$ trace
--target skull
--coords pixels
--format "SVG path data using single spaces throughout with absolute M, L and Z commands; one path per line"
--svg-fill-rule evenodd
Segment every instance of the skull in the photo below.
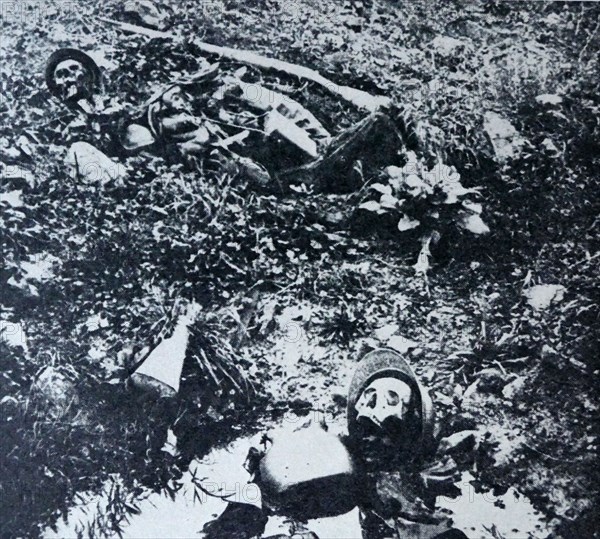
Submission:
M 67 100 L 74 97 L 83 98 L 87 97 L 90 93 L 91 75 L 81 62 L 72 59 L 68 59 L 61 62 L 57 65 L 54 71 L 54 80 L 60 91 L 63 99 Z
M 402 420 L 407 412 L 412 392 L 410 386 L 397 378 L 389 377 L 383 377 L 375 380 L 363 391 L 355 406 L 357 413 L 357 419 L 361 417 L 367 418 L 380 428 L 384 421 L 392 416 Z
M 190 112 L 189 104 L 184 95 L 184 94 L 179 86 L 175 86 L 163 94 L 161 99 L 164 106 L 167 110 L 175 112 Z

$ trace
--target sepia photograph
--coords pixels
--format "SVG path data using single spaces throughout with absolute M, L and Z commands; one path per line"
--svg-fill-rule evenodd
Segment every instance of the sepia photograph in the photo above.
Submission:
M 0 539 L 600 539 L 600 1 L 529 0 L 0 0 Z

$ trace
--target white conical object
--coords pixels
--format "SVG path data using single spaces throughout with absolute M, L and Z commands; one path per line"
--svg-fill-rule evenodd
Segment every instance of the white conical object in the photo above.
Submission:
M 157 389 L 162 396 L 174 396 L 179 390 L 181 376 L 189 339 L 189 325 L 195 320 L 198 309 L 197 304 L 191 304 L 186 313 L 178 318 L 173 334 L 159 343 L 145 360 L 132 375 L 131 379 L 134 385 L 146 389 Z

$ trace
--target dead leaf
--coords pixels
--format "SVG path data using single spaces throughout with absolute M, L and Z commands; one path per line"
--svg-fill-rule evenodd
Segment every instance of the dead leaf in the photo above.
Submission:
M 472 214 L 464 217 L 462 223 L 461 221 L 461 226 L 467 230 L 475 234 L 486 234 L 490 232 L 489 228 L 483 221 L 480 216 L 476 214 Z
M 381 207 L 379 203 L 375 201 L 368 201 L 359 205 L 359 208 L 362 209 L 373 212 L 375 212 L 381 209 Z
M 392 189 L 390 185 L 386 185 L 379 183 L 375 183 L 370 186 L 370 187 L 376 191 L 377 191 L 382 194 L 387 195 L 391 195 L 392 193 Z
M 397 226 L 399 231 L 402 232 L 416 228 L 420 225 L 420 220 L 412 219 L 405 215 L 399 221 Z

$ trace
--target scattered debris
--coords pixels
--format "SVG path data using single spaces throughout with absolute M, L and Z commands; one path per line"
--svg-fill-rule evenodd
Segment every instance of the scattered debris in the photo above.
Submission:
M 109 326 L 108 320 L 101 315 L 103 314 L 94 314 L 87 318 L 84 324 L 88 331 L 92 332 Z
M 312 113 L 292 98 L 263 85 L 244 81 L 245 68 L 238 69 L 233 76 L 221 70 L 218 64 L 207 64 L 200 72 L 186 80 L 181 80 L 154 94 L 149 102 L 145 121 L 154 138 L 179 149 L 184 157 L 205 157 L 242 172 L 261 185 L 269 185 L 274 177 L 284 188 L 292 182 L 312 184 L 320 189 L 349 190 L 349 178 L 356 160 L 363 159 L 376 166 L 389 163 L 402 143 L 402 138 L 389 114 L 383 111 L 376 112 L 334 138 Z M 151 139 L 145 131 L 130 127 L 122 137 L 126 149 L 134 150 L 149 144 Z M 365 153 L 372 144 L 377 144 L 381 151 L 374 155 Z
M 482 392 L 500 394 L 507 383 L 507 375 L 497 368 L 487 368 L 480 371 L 477 375 L 479 383 L 478 384 L 478 389 Z
M 502 393 L 503 397 L 514 402 L 522 393 L 526 385 L 526 378 L 522 376 L 519 376 L 509 383 L 502 389 Z
M 167 434 L 167 439 L 164 445 L 161 450 L 169 454 L 175 458 L 179 453 L 177 446 L 177 437 L 171 429 L 168 429 Z
M 460 452 L 469 451 L 473 449 L 479 436 L 479 431 L 475 430 L 465 430 L 453 434 L 440 440 L 438 451 L 449 454 Z
M 481 432 L 480 439 L 482 440 L 482 444 L 486 444 L 491 449 L 490 453 L 494 461 L 494 465 L 500 467 L 514 464 L 515 456 L 523 445 L 528 440 L 524 433 L 514 431 L 505 427 L 494 425 L 495 426 L 480 427 L 479 431 Z
M 13 274 L 5 283 L 9 285 L 19 289 L 25 292 L 27 296 L 34 297 L 39 297 L 39 293 L 38 289 L 34 284 L 29 282 L 27 279 L 18 277 L 17 279 Z
M 148 110 L 149 126 L 152 134 L 166 143 L 173 143 L 178 145 L 184 155 L 191 155 L 200 154 L 206 151 L 211 134 L 207 122 L 191 113 L 191 105 L 180 86 L 175 86 L 166 91 L 156 102 L 151 104 Z
M 298 148 L 312 158 L 318 157 L 317 144 L 313 141 L 305 130 L 301 128 L 295 123 L 281 114 L 276 110 L 272 110 L 267 114 L 265 122 L 265 134 L 268 136 L 275 134 L 279 134 L 292 143 Z
M 224 538 L 239 539 L 261 536 L 267 521 L 267 517 L 262 509 L 245 503 L 229 502 L 224 512 L 220 514 L 218 518 L 205 524 L 200 533 L 201 539 L 220 539 Z
M 551 346 L 547 344 L 543 344 L 540 355 L 542 363 L 544 366 L 556 369 L 561 369 L 567 366 L 569 360 L 562 354 L 561 354 Z
M 98 336 L 91 341 L 87 356 L 94 361 L 98 361 L 103 360 L 103 365 L 107 358 L 108 348 L 107 341 Z
M 464 217 L 460 225 L 465 229 L 477 235 L 487 234 L 491 231 L 485 222 L 484 222 L 478 214 L 473 213 Z
M 415 348 L 419 346 L 419 343 L 405 337 L 397 335 L 394 335 L 387 340 L 386 345 L 396 351 L 402 354 L 406 353 L 410 350 Z
M 29 261 L 24 261 L 20 263 L 20 267 L 23 272 L 23 276 L 26 280 L 42 282 L 51 279 L 54 275 L 54 266 L 61 261 L 58 258 L 48 253 L 38 253 L 29 257 Z
M 156 141 L 150 130 L 143 126 L 136 124 L 132 124 L 127 127 L 121 139 L 121 143 L 123 147 L 127 152 L 132 153 L 142 149 L 151 147 Z
M 375 96 L 363 91 L 334 83 L 312 69 L 282 61 L 266 57 L 250 51 L 214 45 L 194 39 L 194 45 L 203 52 L 219 56 L 245 64 L 267 69 L 275 70 L 305 80 L 314 82 L 358 107 L 373 113 L 380 108 L 389 106 L 391 102 L 389 98 L 381 96 Z M 99 19 L 120 27 L 125 31 L 144 34 L 153 37 L 159 37 L 169 39 L 173 39 L 176 35 L 165 32 L 157 32 L 149 33 L 147 29 L 105 18 Z
M 545 138 L 541 143 L 545 150 L 547 150 L 552 156 L 556 157 L 560 155 L 560 151 L 554 143 L 550 138 Z
M 370 537 L 370 530 L 380 530 L 384 532 L 378 537 L 433 537 L 442 536 L 451 529 L 451 521 L 448 516 L 431 508 L 419 495 L 419 489 L 411 479 L 410 474 L 402 471 L 385 472 L 371 474 L 374 485 L 369 502 L 372 508 L 363 512 L 363 536 Z M 403 508 L 400 515 L 398 510 L 399 507 Z
M 376 330 L 375 331 L 375 335 L 380 341 L 387 342 L 389 338 L 393 336 L 399 329 L 399 324 L 388 324 Z
M 229 77 L 217 72 L 216 66 L 210 66 L 203 75 L 195 77 L 192 83 L 173 86 L 154 98 L 149 105 L 147 116 L 150 130 L 155 138 L 178 147 L 184 156 L 196 156 L 209 155 L 227 167 L 233 166 L 261 185 L 270 184 L 270 174 L 266 167 L 260 164 L 254 154 L 264 154 L 264 146 L 273 144 L 273 139 L 278 136 L 311 159 L 317 156 L 317 145 L 329 136 L 316 118 L 292 99 L 266 88 L 248 84 L 235 77 Z M 127 144 L 126 148 L 136 149 L 151 144 L 151 139 L 145 131 L 130 126 L 124 138 Z M 210 94 L 219 105 L 218 111 L 214 107 L 205 110 L 202 117 L 193 114 L 194 102 Z M 273 170 L 274 156 L 268 163 Z M 238 130 L 231 135 L 231 128 Z M 240 105 L 246 109 L 239 112 Z

